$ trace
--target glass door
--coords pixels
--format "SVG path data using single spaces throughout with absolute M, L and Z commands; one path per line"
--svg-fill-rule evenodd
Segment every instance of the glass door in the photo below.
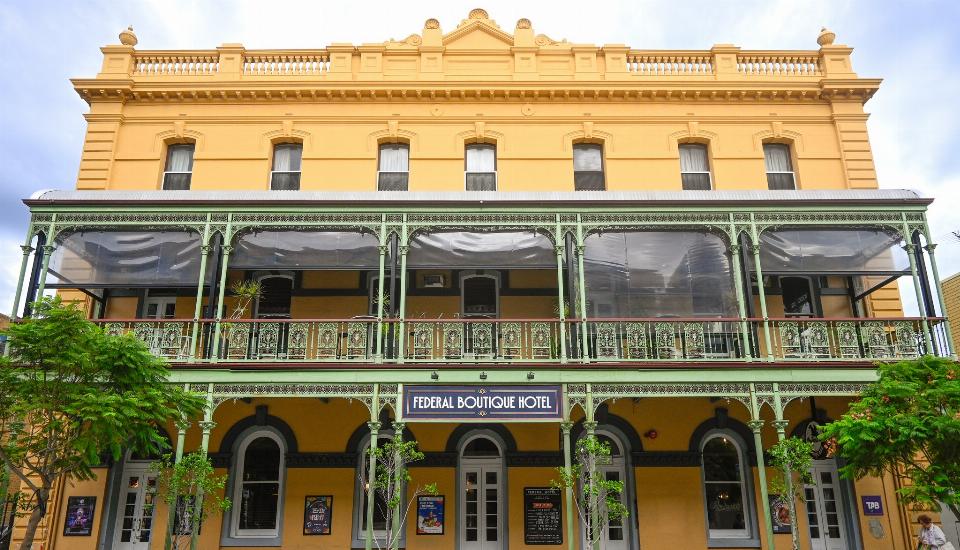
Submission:
M 464 460 L 461 465 L 461 486 L 463 493 L 462 505 L 460 515 L 460 550 L 499 550 L 503 548 L 502 538 L 501 467 L 499 461 L 470 461 Z
M 600 546 L 605 550 L 627 550 L 628 546 L 626 530 L 625 518 L 619 518 L 617 519 L 611 519 L 603 533 Z M 602 465 L 597 467 L 597 470 L 602 473 L 607 481 L 614 481 L 624 483 L 624 488 L 626 482 L 622 460 L 617 459 L 613 459 L 613 463 L 609 465 Z M 621 493 L 615 496 L 626 506 L 625 495 Z
M 115 550 L 149 550 L 153 532 L 153 522 L 155 510 L 156 488 L 156 475 L 150 471 L 149 463 L 133 463 L 126 466 L 123 477 L 124 487 L 120 496 L 120 506 L 118 511 Z
M 835 461 L 814 461 L 814 466 L 810 469 L 815 483 L 804 486 L 805 505 L 808 521 L 811 550 L 841 550 L 846 548 L 843 517 L 838 474 Z

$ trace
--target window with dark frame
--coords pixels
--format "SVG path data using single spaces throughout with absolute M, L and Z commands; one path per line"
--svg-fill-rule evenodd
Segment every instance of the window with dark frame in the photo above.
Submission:
M 603 148 L 601 144 L 582 143 L 573 145 L 574 176 L 575 191 L 605 191 L 605 178 L 603 160 Z
M 702 144 L 688 143 L 679 145 L 682 186 L 682 190 L 697 190 L 708 191 L 712 189 L 712 178 L 709 165 L 707 146 Z
M 300 188 L 302 153 L 302 144 L 296 143 L 283 143 L 274 145 L 273 164 L 271 174 L 271 190 L 299 190 Z
M 235 529 L 237 536 L 259 536 L 265 533 L 275 533 L 278 528 L 280 500 L 280 486 L 282 459 L 282 451 L 277 441 L 270 436 L 253 437 L 243 450 L 242 463 L 236 496 L 233 506 L 237 508 Z
M 189 190 L 191 185 L 193 163 L 195 148 L 194 143 L 184 143 L 180 144 L 170 144 L 167 148 L 167 154 L 163 177 L 162 190 Z
M 496 155 L 496 146 L 491 144 L 468 144 L 465 149 L 465 191 L 497 191 Z
M 790 146 L 779 143 L 768 143 L 763 145 L 766 172 L 767 176 L 768 189 L 773 190 L 796 190 L 796 182 L 795 173 L 792 164 Z
M 378 174 L 378 191 L 407 191 L 409 183 L 409 145 L 402 143 L 386 143 L 379 146 Z

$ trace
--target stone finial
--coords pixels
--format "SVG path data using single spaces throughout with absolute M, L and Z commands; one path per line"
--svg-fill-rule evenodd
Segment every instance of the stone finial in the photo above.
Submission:
M 481 8 L 475 8 L 469 12 L 468 18 L 472 20 L 488 20 L 489 18 L 487 11 Z
M 424 28 L 429 29 L 438 29 L 440 28 L 440 24 L 438 20 L 434 18 L 430 18 L 425 21 Z
M 516 28 L 519 29 L 530 29 L 532 28 L 532 24 L 530 20 L 526 18 L 522 18 L 517 21 Z
M 828 46 L 833 44 L 836 37 L 836 34 L 825 27 L 822 27 L 820 32 L 817 38 L 817 43 L 821 46 Z
M 126 29 L 122 31 L 119 35 L 119 39 L 121 44 L 127 46 L 136 46 L 138 42 L 137 36 L 133 31 L 132 25 Z

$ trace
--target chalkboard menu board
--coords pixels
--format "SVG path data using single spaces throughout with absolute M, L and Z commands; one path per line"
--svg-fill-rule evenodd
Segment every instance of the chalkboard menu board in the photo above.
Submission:
M 525 487 L 524 492 L 524 539 L 526 545 L 558 545 L 563 544 L 561 504 L 561 494 L 559 489 L 543 487 Z
M 325 496 L 305 496 L 304 521 L 303 535 L 331 535 L 332 513 L 332 496 L 327 495 Z

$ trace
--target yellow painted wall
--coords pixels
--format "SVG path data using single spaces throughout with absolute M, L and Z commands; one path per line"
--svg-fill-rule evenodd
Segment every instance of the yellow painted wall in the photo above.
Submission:
M 960 335 L 960 277 L 954 275 L 947 278 L 942 281 L 943 297 L 946 309 L 946 314 L 950 321 L 951 332 L 954 336 L 953 349 L 956 350 L 957 335 Z

